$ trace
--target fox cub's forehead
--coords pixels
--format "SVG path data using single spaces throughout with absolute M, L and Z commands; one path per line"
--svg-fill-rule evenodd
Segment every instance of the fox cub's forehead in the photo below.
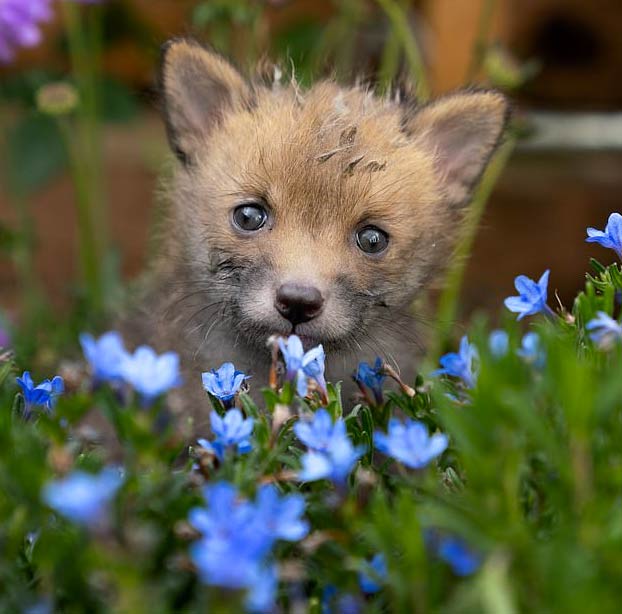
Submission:
M 414 201 L 430 201 L 436 197 L 433 167 L 430 156 L 418 151 L 401 128 L 402 112 L 400 105 L 380 99 L 359 88 L 345 89 L 331 83 L 322 83 L 301 95 L 292 88 L 261 92 L 252 108 L 230 114 L 212 139 L 205 156 L 203 168 L 215 182 L 219 172 L 229 194 L 239 190 L 241 196 L 263 196 L 276 208 L 294 208 L 296 216 L 305 215 L 311 223 L 320 211 L 341 212 L 349 217 L 365 215 L 386 214 L 386 203 L 394 203 L 393 215 L 399 215 L 399 204 Z

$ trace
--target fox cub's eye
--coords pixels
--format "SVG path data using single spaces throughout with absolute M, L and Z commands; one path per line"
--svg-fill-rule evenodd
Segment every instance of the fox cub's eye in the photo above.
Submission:
M 261 205 L 253 203 L 247 203 L 239 206 L 234 209 L 232 216 L 233 224 L 239 229 L 248 232 L 252 232 L 260 230 L 265 224 L 268 218 L 267 210 Z
M 356 235 L 357 246 L 364 252 L 370 254 L 377 254 L 385 250 L 388 246 L 389 238 L 385 232 L 374 226 L 368 226 L 359 230 Z

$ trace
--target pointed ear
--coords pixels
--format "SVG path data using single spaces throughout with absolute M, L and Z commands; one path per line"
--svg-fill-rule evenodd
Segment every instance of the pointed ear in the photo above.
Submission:
M 507 99 L 500 93 L 493 91 L 461 92 L 444 97 L 421 108 L 405 122 L 406 131 L 435 158 L 435 164 L 444 185 L 449 205 L 455 207 L 466 205 L 475 186 L 500 140 L 509 117 L 509 105 Z
M 239 72 L 225 59 L 190 39 L 173 39 L 165 44 L 162 49 L 160 75 L 160 88 L 170 146 L 179 159 L 185 164 L 191 163 L 199 147 L 204 144 L 211 131 L 220 123 L 228 110 L 247 108 L 251 104 L 252 96 L 251 89 Z

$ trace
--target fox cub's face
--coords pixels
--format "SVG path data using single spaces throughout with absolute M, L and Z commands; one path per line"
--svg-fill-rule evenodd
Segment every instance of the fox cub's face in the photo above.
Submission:
M 192 278 L 209 285 L 234 331 L 249 344 L 264 345 L 268 335 L 296 332 L 309 344 L 321 342 L 333 350 L 359 347 L 378 325 L 393 319 L 392 310 L 405 307 L 451 254 L 450 247 L 458 235 L 462 211 L 503 130 L 507 113 L 506 99 L 494 92 L 461 92 L 421 107 L 379 97 L 360 87 L 345 89 L 326 81 L 302 92 L 293 84 L 259 84 L 246 81 L 227 61 L 192 42 L 180 40 L 166 46 L 162 69 L 162 86 L 170 142 L 180 161 L 174 186 L 177 232 Z

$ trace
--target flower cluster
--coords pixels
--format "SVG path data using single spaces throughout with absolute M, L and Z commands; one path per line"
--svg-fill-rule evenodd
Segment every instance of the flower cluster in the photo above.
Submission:
M 304 481 L 313 481 L 323 479 L 329 479 L 335 483 L 340 484 L 344 482 L 363 453 L 363 448 L 354 446 L 347 434 L 345 422 L 341 418 L 334 422 L 326 409 L 319 409 L 314 415 L 312 420 L 300 420 L 294 426 L 294 431 L 299 440 L 310 449 L 302 458 L 303 469 L 299 474 L 299 478 Z
M 254 502 L 243 499 L 235 487 L 225 481 L 204 487 L 204 496 L 207 506 L 191 509 L 188 522 L 202 535 L 191 547 L 190 554 L 202 582 L 211 585 L 247 591 L 247 608 L 251 611 L 269 611 L 273 608 L 277 579 L 277 570 L 270 557 L 273 546 L 278 540 L 297 541 L 306 536 L 309 530 L 308 523 L 302 518 L 305 507 L 303 496 L 297 495 L 280 496 L 275 487 L 270 485 L 260 487 Z
M 143 405 L 150 405 L 159 396 L 180 385 L 182 380 L 179 369 L 179 357 L 175 352 L 169 352 L 159 355 L 149 346 L 139 346 L 132 355 L 125 348 L 121 336 L 116 331 L 111 331 L 96 339 L 90 334 L 81 334 L 80 339 L 84 354 L 91 368 L 94 384 L 107 382 L 117 384 L 123 382 L 131 386 L 140 396 Z

